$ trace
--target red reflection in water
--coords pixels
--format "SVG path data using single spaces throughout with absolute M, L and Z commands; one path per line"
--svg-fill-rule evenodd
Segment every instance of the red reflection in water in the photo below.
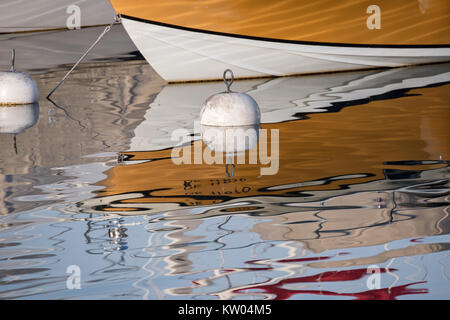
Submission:
M 361 279 L 363 277 L 367 274 L 367 269 L 355 269 L 339 271 L 334 271 L 326 272 L 310 276 L 284 279 L 274 284 L 251 286 L 246 288 L 242 288 L 232 291 L 236 293 L 243 293 L 247 290 L 252 290 L 252 294 L 256 290 L 260 290 L 264 293 L 274 294 L 276 300 L 284 300 L 298 294 L 313 294 L 331 296 L 345 296 L 354 297 L 358 300 L 392 300 L 401 295 L 418 294 L 424 294 L 428 293 L 428 289 L 419 289 L 409 288 L 407 287 L 416 284 L 425 283 L 425 281 L 412 283 L 400 286 L 389 288 L 376 289 L 353 293 L 340 293 L 324 290 L 294 290 L 282 288 L 285 284 L 312 282 L 348 281 Z M 389 269 L 389 271 L 398 271 L 395 269 Z M 387 270 L 380 270 L 381 274 Z
M 337 271 L 329 271 L 313 275 L 283 279 L 273 284 L 264 284 L 237 289 L 232 291 L 235 293 L 257 293 L 254 291 L 273 295 L 275 300 L 284 300 L 298 294 L 314 294 L 328 296 L 342 296 L 353 297 L 357 300 L 394 300 L 398 297 L 403 295 L 420 294 L 428 294 L 428 289 L 424 288 L 416 289 L 407 287 L 417 284 L 426 283 L 426 281 L 416 282 L 390 288 L 384 288 L 352 293 L 341 293 L 324 290 L 299 290 L 283 288 L 283 285 L 300 283 L 323 282 L 337 282 L 358 280 L 371 274 L 365 267 L 358 269 L 353 269 Z M 256 265 L 264 265 L 260 267 L 256 267 L 229 269 L 224 269 L 221 271 L 227 273 L 247 271 L 255 271 L 274 270 L 273 266 L 268 266 L 266 260 L 250 260 L 245 263 Z M 313 257 L 286 259 L 276 260 L 276 262 L 284 263 L 303 262 L 326 260 L 332 258 L 331 256 L 325 256 L 321 257 Z M 380 273 L 399 271 L 396 269 L 380 269 Z M 343 252 L 337 255 L 344 255 L 349 253 Z M 194 284 L 199 285 L 197 282 L 193 281 Z M 245 292 L 250 289 L 252 292 Z M 412 239 L 419 240 L 422 238 Z
M 281 292 L 276 293 L 276 299 L 287 299 L 292 296 L 296 294 L 313 294 L 333 296 L 345 296 L 354 297 L 358 300 L 395 300 L 397 296 L 412 294 L 424 294 L 428 293 L 428 289 L 415 289 L 407 288 L 408 286 L 421 283 L 425 283 L 422 281 L 395 287 L 391 288 L 386 288 L 370 290 L 354 293 L 338 293 L 329 291 L 309 290 L 291 290 L 281 289 Z
M 291 278 L 280 281 L 279 284 L 282 285 L 290 283 L 313 282 L 319 282 L 342 281 L 347 281 L 356 280 L 360 279 L 368 273 L 366 268 L 361 269 L 354 269 L 339 271 L 331 271 L 325 272 L 310 276 Z M 387 271 L 382 269 L 381 269 L 379 273 L 383 273 Z M 395 269 L 388 269 L 391 271 L 398 271 Z

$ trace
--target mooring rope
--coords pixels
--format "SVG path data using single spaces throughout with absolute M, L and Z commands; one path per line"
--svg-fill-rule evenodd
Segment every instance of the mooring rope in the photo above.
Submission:
M 47 96 L 47 100 L 49 98 L 66 79 L 70 74 L 77 66 L 104 36 L 104 35 L 110 31 L 112 26 L 116 23 L 120 21 L 120 15 L 116 15 L 114 18 L 113 22 L 104 29 L 104 30 L 95 41 L 79 59 L 60 81 L 51 91 Z

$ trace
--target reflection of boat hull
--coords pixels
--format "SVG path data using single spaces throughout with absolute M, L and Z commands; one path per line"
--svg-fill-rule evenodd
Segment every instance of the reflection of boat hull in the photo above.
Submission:
M 312 7 L 301 1 L 281 1 L 275 10 L 270 3 L 252 1 L 229 4 L 224 1 L 202 3 L 195 10 L 186 5 L 185 1 L 165 1 L 163 5 L 156 3 L 143 3 L 137 0 L 133 1 L 113 0 L 112 3 L 117 12 L 121 14 L 124 26 L 131 38 L 152 67 L 167 81 L 177 81 L 217 79 L 225 69 L 232 68 L 237 77 L 283 76 L 287 75 L 397 66 L 445 61 L 450 60 L 450 46 L 447 3 L 437 0 L 426 9 L 408 1 L 393 1 L 382 5 L 383 25 L 379 30 L 369 29 L 366 25 L 368 1 L 357 1 L 350 5 L 341 5 L 335 8 L 326 1 L 318 1 Z
M 302 77 L 288 77 L 272 79 L 255 79 L 235 82 L 232 88 L 238 92 L 245 92 L 251 96 L 257 101 L 261 111 L 261 122 L 268 124 L 303 119 L 313 113 L 330 112 L 336 112 L 346 107 L 368 103 L 373 100 L 390 99 L 400 96 L 405 92 L 413 88 L 432 86 L 450 81 L 450 65 L 432 65 L 390 69 L 339 73 L 331 74 L 326 76 L 318 75 L 313 75 Z M 145 119 L 136 129 L 129 150 L 136 151 L 160 150 L 177 145 L 167 133 L 182 128 L 189 130 L 190 135 L 185 137 L 186 141 L 194 140 L 194 123 L 198 117 L 200 108 L 206 97 L 214 94 L 223 90 L 223 82 L 204 82 L 206 83 L 173 84 L 166 86 L 159 92 L 151 106 L 146 112 Z
M 386 87 L 366 89 L 368 103 L 364 103 L 355 108 L 345 108 L 337 112 L 309 114 L 308 119 L 266 124 L 262 124 L 262 128 L 268 130 L 279 130 L 279 171 L 274 175 L 260 175 L 260 169 L 269 165 L 247 163 L 236 166 L 236 176 L 232 179 L 226 178 L 224 164 L 174 164 L 171 157 L 174 153 L 180 156 L 197 149 L 203 154 L 206 147 L 200 139 L 183 146 L 149 151 L 123 152 L 127 165 L 116 166 L 106 172 L 107 178 L 98 184 L 107 187 L 98 193 L 98 197 L 85 202 L 84 206 L 99 212 L 126 214 L 154 213 L 178 209 L 182 206 L 189 207 L 230 204 L 239 201 L 259 208 L 259 201 L 270 202 L 275 197 L 298 202 L 316 200 L 357 191 L 358 186 L 362 186 L 363 190 L 386 190 L 398 187 L 396 175 L 402 172 L 418 172 L 447 167 L 446 163 L 437 159 L 448 159 L 448 134 L 445 108 L 427 108 L 431 97 L 447 100 L 446 81 L 448 74 L 444 72 L 436 76 L 426 77 L 412 69 L 423 84 L 427 84 L 428 77 L 434 79 L 434 85 L 428 88 L 405 89 L 401 91 L 397 86 L 389 86 L 402 93 L 385 95 L 384 99 L 376 98 L 371 101 L 371 94 L 385 93 Z M 352 96 L 345 85 L 325 90 L 333 93 L 326 101 L 323 95 L 321 107 L 340 99 L 338 93 L 347 94 L 346 99 Z M 158 111 L 158 104 L 162 110 L 167 110 L 170 99 L 165 101 L 156 99 L 152 111 Z M 404 159 L 426 160 L 415 169 L 402 163 Z M 412 78 L 396 80 L 405 85 L 411 85 Z M 164 123 L 165 136 L 169 136 L 171 124 Z M 374 185 L 373 189 L 367 184 L 385 180 L 381 185 Z M 372 73 L 367 80 L 369 85 L 376 78 Z M 355 93 L 358 98 L 364 89 L 360 88 Z M 215 83 L 205 83 L 197 85 L 207 87 Z M 350 98 L 344 105 L 353 105 Z M 389 144 L 384 140 L 389 136 Z

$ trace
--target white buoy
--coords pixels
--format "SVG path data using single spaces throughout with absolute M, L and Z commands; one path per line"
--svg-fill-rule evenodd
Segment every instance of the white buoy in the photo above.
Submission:
M 224 81 L 227 87 L 227 92 L 220 93 L 213 95 L 206 100 L 203 105 L 200 114 L 200 121 L 201 125 L 212 126 L 243 126 L 256 124 L 260 124 L 260 110 L 258 105 L 254 99 L 246 93 L 232 92 L 230 87 L 234 79 L 232 71 L 228 69 L 223 73 Z M 229 71 L 231 74 L 231 81 L 228 83 L 226 79 L 226 75 Z
M 13 49 L 12 60 L 12 66 L 10 71 L 0 71 L 0 105 L 15 105 L 30 104 L 38 102 L 39 96 L 37 85 L 33 78 L 28 74 L 24 72 L 17 72 L 14 68 L 14 64 L 15 54 Z

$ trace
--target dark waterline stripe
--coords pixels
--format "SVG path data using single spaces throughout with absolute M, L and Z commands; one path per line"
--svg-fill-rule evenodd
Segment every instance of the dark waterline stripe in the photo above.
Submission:
M 426 45 L 409 45 L 365 44 L 340 43 L 324 42 L 304 41 L 269 38 L 237 34 L 228 33 L 187 27 L 165 23 L 141 18 L 125 15 L 121 15 L 121 17 L 127 19 L 145 23 L 151 24 L 187 31 L 208 34 L 222 36 L 261 41 L 280 43 L 323 46 L 346 47 L 376 48 L 450 48 L 450 44 Z

